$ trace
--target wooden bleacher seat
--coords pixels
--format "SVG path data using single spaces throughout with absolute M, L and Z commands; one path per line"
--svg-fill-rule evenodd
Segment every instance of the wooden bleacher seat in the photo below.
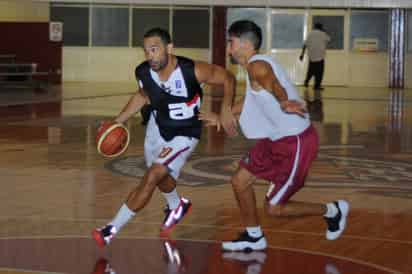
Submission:
M 0 54 L 0 63 L 3 64 L 15 63 L 16 59 L 16 55 L 14 54 Z
M 43 84 L 42 82 L 34 78 L 34 76 L 47 76 L 50 74 L 47 72 L 41 72 L 37 71 L 37 63 L 0 63 L 0 89 L 11 88 L 36 88 L 34 89 L 42 88 Z

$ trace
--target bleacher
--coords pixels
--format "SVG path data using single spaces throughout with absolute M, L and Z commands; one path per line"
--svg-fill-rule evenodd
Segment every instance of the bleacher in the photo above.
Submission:
M 20 63 L 16 62 L 16 55 L 12 54 L 0 54 L 0 91 L 6 89 L 17 89 L 21 88 L 26 89 L 28 88 L 38 90 L 47 88 L 49 81 L 41 80 L 36 76 L 42 76 L 47 79 L 50 73 L 46 72 L 42 72 L 37 70 L 37 63 Z

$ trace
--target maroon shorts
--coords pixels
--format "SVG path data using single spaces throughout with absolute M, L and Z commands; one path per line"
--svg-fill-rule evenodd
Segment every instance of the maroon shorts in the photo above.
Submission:
M 260 140 L 252 147 L 248 153 L 240 162 L 240 166 L 244 168 L 258 178 L 270 181 L 271 185 L 266 195 L 266 199 L 272 204 L 282 204 L 287 202 L 292 195 L 302 188 L 312 162 L 316 158 L 319 144 L 318 136 L 314 127 L 311 125 L 305 131 L 298 135 L 290 136 L 274 141 L 267 139 Z

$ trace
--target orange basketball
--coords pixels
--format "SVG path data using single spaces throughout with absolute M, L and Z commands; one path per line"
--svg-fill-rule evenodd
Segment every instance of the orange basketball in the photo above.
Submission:
M 112 122 L 104 122 L 98 129 L 96 137 L 97 147 L 98 152 L 102 155 L 106 157 L 115 157 L 120 155 L 127 149 L 130 139 L 129 130 L 120 123 Z

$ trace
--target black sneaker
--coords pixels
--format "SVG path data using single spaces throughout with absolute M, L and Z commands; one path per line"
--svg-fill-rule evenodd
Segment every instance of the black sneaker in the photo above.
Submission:
M 334 202 L 334 204 L 338 210 L 338 212 L 335 217 L 325 217 L 326 222 L 328 227 L 326 233 L 326 238 L 329 240 L 334 240 L 338 238 L 343 232 L 346 226 L 347 214 L 348 216 L 349 209 L 349 205 L 347 201 L 343 200 L 339 200 Z
M 263 234 L 261 237 L 256 238 L 249 235 L 247 231 L 245 231 L 240 234 L 238 238 L 232 241 L 223 242 L 222 245 L 222 249 L 226 251 L 242 251 L 249 252 L 257 250 L 262 250 L 266 249 L 267 245 L 266 239 L 265 238 Z
M 112 239 L 116 233 L 116 229 L 114 226 L 110 225 L 106 225 L 106 226 L 100 229 L 97 229 L 93 230 L 92 235 L 95 240 L 100 247 L 103 247 L 109 244 Z

